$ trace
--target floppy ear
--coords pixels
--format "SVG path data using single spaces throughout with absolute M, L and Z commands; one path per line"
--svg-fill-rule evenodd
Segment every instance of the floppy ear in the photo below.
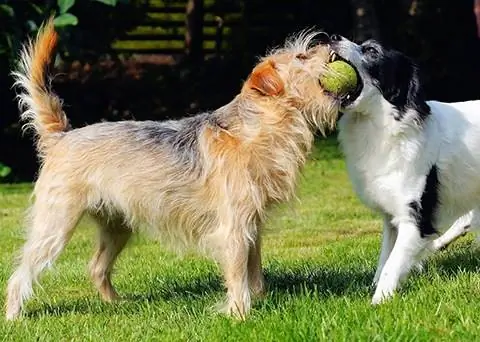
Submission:
M 249 77 L 247 81 L 247 86 L 251 89 L 253 89 L 265 96 L 271 96 L 280 95 L 284 90 L 284 84 L 278 73 L 275 69 L 275 65 L 273 61 L 268 61 L 258 65 L 253 71 Z
M 429 115 L 430 109 L 427 103 L 425 93 L 421 81 L 419 68 L 413 60 L 404 54 L 397 51 L 390 52 L 392 64 L 389 67 L 390 72 L 384 73 L 380 79 L 381 86 L 385 99 L 394 105 L 403 112 L 407 109 L 413 109 L 423 116 Z

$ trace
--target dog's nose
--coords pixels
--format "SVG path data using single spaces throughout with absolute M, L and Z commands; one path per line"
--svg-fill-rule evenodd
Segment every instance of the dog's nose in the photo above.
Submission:
M 340 41 L 342 40 L 342 36 L 337 34 L 334 34 L 330 36 L 331 41 Z
M 330 42 L 330 37 L 327 33 L 323 32 L 320 32 L 318 35 L 318 40 L 320 44 L 326 44 Z

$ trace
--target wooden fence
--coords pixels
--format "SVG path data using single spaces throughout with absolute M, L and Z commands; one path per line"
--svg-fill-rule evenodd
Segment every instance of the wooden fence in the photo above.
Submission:
M 187 0 L 176 0 L 172 1 L 166 0 L 149 0 L 144 3 L 146 13 L 145 17 L 134 30 L 128 32 L 113 43 L 112 47 L 119 53 L 154 54 L 180 54 L 185 52 L 186 18 L 186 12 Z M 241 17 L 241 8 L 230 6 L 215 7 L 213 0 L 204 0 L 203 33 L 203 51 L 205 54 L 214 53 L 219 53 L 228 46 L 226 40 L 231 33 L 233 27 L 238 27 Z

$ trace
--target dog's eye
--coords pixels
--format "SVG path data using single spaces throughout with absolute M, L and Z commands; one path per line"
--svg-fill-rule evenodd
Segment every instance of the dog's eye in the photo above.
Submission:
M 308 56 L 307 55 L 303 53 L 300 53 L 296 55 L 296 58 L 300 60 L 304 60 L 308 59 Z
M 366 46 L 362 47 L 362 53 L 367 54 L 376 54 L 378 53 L 377 49 L 371 46 Z

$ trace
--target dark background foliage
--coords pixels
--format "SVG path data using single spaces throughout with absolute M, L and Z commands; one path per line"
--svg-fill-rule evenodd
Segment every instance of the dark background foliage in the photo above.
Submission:
M 480 47 L 473 0 L 454 1 L 444 0 L 243 0 L 131 0 L 66 0 L 34 1 L 0 0 L 0 181 L 28 181 L 33 179 L 38 166 L 30 137 L 21 135 L 10 74 L 22 42 L 36 31 L 40 23 L 54 12 L 61 38 L 53 83 L 54 90 L 64 99 L 66 112 L 75 127 L 103 120 L 175 118 L 215 108 L 228 102 L 237 92 L 257 58 L 269 48 L 282 43 L 288 35 L 308 27 L 314 27 L 341 34 L 358 41 L 373 37 L 412 56 L 421 66 L 428 98 L 446 101 L 459 101 L 479 98 Z

